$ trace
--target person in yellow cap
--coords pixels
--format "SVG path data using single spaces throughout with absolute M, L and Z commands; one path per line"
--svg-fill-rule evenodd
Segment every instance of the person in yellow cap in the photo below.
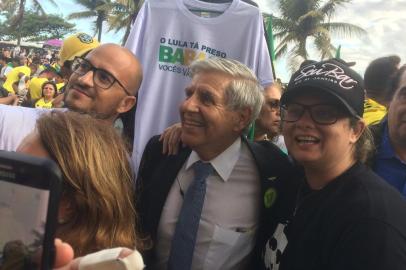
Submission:
M 84 56 L 89 52 L 100 45 L 98 41 L 89 35 L 85 33 L 77 33 L 65 39 L 61 48 L 59 55 L 60 75 L 61 73 L 63 80 L 67 81 L 72 73 L 71 66 L 75 57 Z M 62 107 L 64 95 L 60 95 L 53 100 L 54 107 Z M 64 93 L 65 85 L 61 86 L 59 83 L 58 89 L 58 93 Z
M 61 73 L 64 78 L 69 79 L 72 72 L 71 69 L 71 65 L 75 57 L 81 56 L 85 56 L 88 52 L 95 48 L 101 44 L 99 42 L 89 35 L 85 33 L 77 33 L 65 39 L 61 48 L 59 56 L 59 63 L 61 67 Z

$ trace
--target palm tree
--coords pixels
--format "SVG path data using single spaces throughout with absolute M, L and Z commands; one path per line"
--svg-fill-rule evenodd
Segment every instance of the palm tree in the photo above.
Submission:
M 15 16 L 11 18 L 10 28 L 17 31 L 17 34 L 21 28 L 24 18 L 24 16 L 26 9 L 27 0 L 2 0 L 0 7 L 1 10 L 5 10 L 8 9 L 13 6 L 17 6 L 18 4 L 18 9 L 16 14 Z M 46 13 L 41 4 L 39 0 L 33 0 L 31 1 L 35 11 L 39 13 L 39 15 L 46 16 Z M 17 42 L 18 45 L 20 45 L 22 36 L 18 35 Z M 54 0 L 48 0 L 52 5 L 57 6 Z
M 100 43 L 103 27 L 103 22 L 107 20 L 109 13 L 110 12 L 106 9 L 101 8 L 102 6 L 107 4 L 111 2 L 110 0 L 73 0 L 78 4 L 83 6 L 88 10 L 77 12 L 71 13 L 68 17 L 68 19 L 87 19 L 92 17 L 96 17 L 96 19 L 94 23 L 94 26 L 95 34 L 98 34 L 98 40 Z
M 331 43 L 331 35 L 347 37 L 351 37 L 355 35 L 365 35 L 367 31 L 357 26 L 349 23 L 335 22 L 330 22 L 330 18 L 336 11 L 338 7 L 350 2 L 352 0 L 279 0 L 280 17 L 272 16 L 272 20 L 274 36 L 280 42 L 276 48 L 276 59 L 288 53 L 289 55 L 289 64 L 291 69 L 295 70 L 300 62 L 308 58 L 308 53 L 307 49 L 308 37 L 313 38 L 315 48 L 320 54 L 321 59 L 332 58 L 335 48 Z
M 106 12 L 110 11 L 109 18 L 108 16 L 107 22 L 109 26 L 108 31 L 113 31 L 116 33 L 124 29 L 126 30 L 122 39 L 122 46 L 126 41 L 131 29 L 131 26 L 137 15 L 141 6 L 144 1 L 142 0 L 115 0 L 117 1 L 107 3 L 99 8 L 106 11 Z

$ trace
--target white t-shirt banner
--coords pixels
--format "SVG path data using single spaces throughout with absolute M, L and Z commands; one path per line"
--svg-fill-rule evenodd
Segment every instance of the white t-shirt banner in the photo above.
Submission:
M 229 3 L 214 4 L 195 0 L 149 0 L 144 3 L 133 26 L 126 45 L 142 62 L 144 77 L 139 93 L 135 123 L 133 159 L 135 168 L 137 171 L 144 148 L 150 137 L 161 133 L 167 127 L 179 121 L 179 105 L 185 99 L 184 89 L 190 82 L 190 71 L 188 66 L 195 60 L 211 57 L 221 57 L 234 59 L 243 63 L 253 70 L 263 87 L 273 82 L 271 63 L 264 34 L 263 19 L 259 9 L 239 0 L 234 0 Z M 199 10 L 208 10 L 219 11 L 217 16 L 213 17 L 196 15 L 191 8 Z

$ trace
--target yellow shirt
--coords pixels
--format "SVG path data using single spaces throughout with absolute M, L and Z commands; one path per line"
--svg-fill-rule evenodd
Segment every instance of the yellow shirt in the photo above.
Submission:
M 7 75 L 7 80 L 4 82 L 3 87 L 4 88 L 9 92 L 12 93 L 14 93 L 13 86 L 12 88 L 13 83 L 18 82 L 19 80 L 18 74 L 21 73 L 22 73 L 27 76 L 30 76 L 31 74 L 31 70 L 29 67 L 25 66 L 21 66 L 13 68 Z
M 364 113 L 363 117 L 367 124 L 368 125 L 373 125 L 379 123 L 384 116 L 386 115 L 387 111 L 386 107 L 369 98 L 365 101 L 364 106 Z
M 48 101 L 50 102 L 45 102 L 44 98 L 39 99 L 35 104 L 35 107 L 38 108 L 40 108 L 51 109 L 53 105 L 52 102 L 53 100 Z
M 56 84 L 58 93 L 60 93 L 61 88 L 65 86 L 65 83 L 63 82 L 61 83 Z
M 31 98 L 32 99 L 40 99 L 42 96 L 42 88 L 43 83 L 47 82 L 49 80 L 46 78 L 42 78 L 34 77 L 36 78 L 32 78 L 30 83 L 29 90 Z

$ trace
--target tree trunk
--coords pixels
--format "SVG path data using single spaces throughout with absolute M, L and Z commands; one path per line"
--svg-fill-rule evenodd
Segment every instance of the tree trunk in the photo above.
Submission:
M 102 31 L 103 25 L 103 15 L 99 15 L 97 18 L 97 22 L 98 34 L 98 41 L 101 42 Z
M 20 46 L 21 42 L 21 30 L 20 32 L 23 23 L 24 17 L 25 6 L 26 0 L 20 0 L 18 13 L 17 17 L 18 21 L 17 24 L 17 45 Z
M 130 33 L 132 25 L 135 20 L 137 16 L 138 12 L 137 12 L 133 14 L 132 13 L 131 18 L 128 23 L 126 27 L 126 30 L 124 36 L 122 40 L 122 46 L 124 46 L 127 39 Z
M 101 42 L 102 28 L 102 22 L 99 27 L 98 36 L 98 41 Z

